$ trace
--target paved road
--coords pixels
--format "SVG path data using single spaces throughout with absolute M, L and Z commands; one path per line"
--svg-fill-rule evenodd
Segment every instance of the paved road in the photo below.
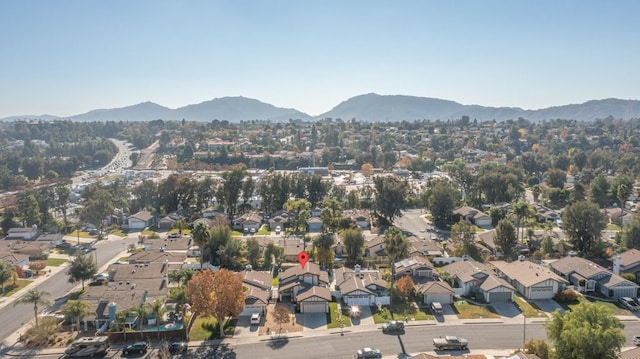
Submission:
M 0 338 L 5 339 L 18 332 L 25 323 L 27 323 L 33 319 L 33 307 L 27 304 L 14 306 L 12 303 L 3 306 L 0 310 Z M 40 283 L 35 287 L 39 290 L 51 293 L 49 300 L 58 306 L 62 305 L 62 299 L 56 303 L 56 298 L 61 298 L 65 299 L 67 294 L 77 285 L 68 282 L 68 277 L 65 269 L 59 272 L 51 275 L 47 280 Z M 106 241 L 102 241 L 97 244 L 94 256 L 97 256 L 99 268 L 113 261 L 116 256 L 124 250 L 129 243 L 135 243 L 136 239 L 111 239 Z M 47 308 L 39 308 L 39 310 L 43 310 Z

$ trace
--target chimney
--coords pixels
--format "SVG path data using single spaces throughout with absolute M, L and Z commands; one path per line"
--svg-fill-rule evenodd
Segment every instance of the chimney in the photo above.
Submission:
M 616 255 L 613 261 L 613 273 L 617 275 L 620 275 L 620 271 L 622 263 L 622 259 L 620 255 Z

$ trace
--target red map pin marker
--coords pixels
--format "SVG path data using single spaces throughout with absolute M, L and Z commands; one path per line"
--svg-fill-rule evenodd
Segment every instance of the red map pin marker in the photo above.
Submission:
M 303 268 L 304 268 L 309 258 L 307 253 L 303 251 L 298 254 L 298 260 L 302 267 Z

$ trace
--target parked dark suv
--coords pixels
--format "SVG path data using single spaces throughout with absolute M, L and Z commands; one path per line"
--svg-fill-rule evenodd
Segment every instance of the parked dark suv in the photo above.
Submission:
M 148 348 L 148 344 L 145 342 L 137 342 L 127 346 L 124 350 L 123 348 L 123 354 L 138 353 L 143 354 L 147 352 Z

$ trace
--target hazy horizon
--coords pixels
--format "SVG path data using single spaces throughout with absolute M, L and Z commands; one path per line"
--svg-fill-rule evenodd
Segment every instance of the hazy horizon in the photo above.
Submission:
M 639 52 L 635 37 L 635 17 L 640 11 L 640 3 L 633 1 L 600 2 L 576 1 L 535 3 L 491 0 L 482 2 L 410 1 L 391 3 L 375 0 L 308 2 L 285 0 L 268 2 L 250 1 L 57 1 L 5 1 L 0 4 L 0 19 L 5 29 L 0 33 L 3 55 L 0 59 L 0 118 L 24 115 L 72 116 L 97 109 L 119 108 L 149 101 L 173 109 L 222 97 L 243 96 L 281 107 L 294 108 L 315 117 L 352 97 L 369 93 L 439 98 L 469 105 L 521 108 L 531 110 L 609 98 L 640 99 L 640 72 L 636 71 Z

